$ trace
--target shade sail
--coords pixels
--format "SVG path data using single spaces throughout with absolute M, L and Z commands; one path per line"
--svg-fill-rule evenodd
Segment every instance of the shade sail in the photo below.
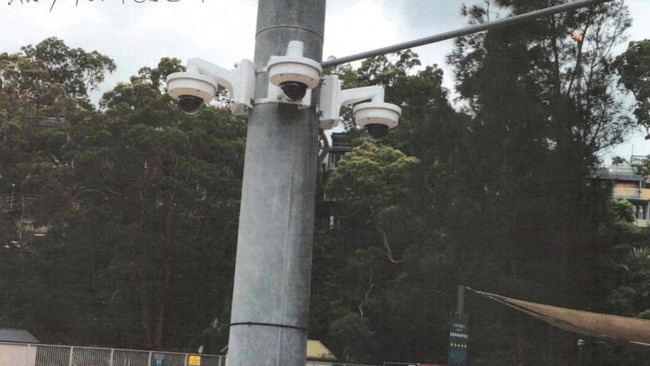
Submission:
M 470 289 L 476 293 L 523 312 L 559 328 L 584 335 L 644 346 L 650 346 L 650 320 L 590 312 L 530 302 Z

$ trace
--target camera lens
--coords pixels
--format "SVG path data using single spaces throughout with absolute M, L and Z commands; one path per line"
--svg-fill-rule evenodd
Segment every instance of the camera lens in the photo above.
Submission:
M 303 99 L 306 94 L 307 86 L 301 82 L 291 81 L 288 81 L 280 83 L 280 87 L 285 95 L 290 99 L 294 101 L 299 101 Z
M 199 97 L 190 95 L 183 95 L 178 98 L 177 102 L 177 106 L 184 112 L 188 114 L 194 114 L 198 112 L 202 108 L 203 104 L 203 99 Z
M 388 133 L 389 129 L 387 125 L 383 124 L 376 123 L 374 124 L 367 124 L 365 127 L 367 133 L 370 137 L 372 140 L 377 141 L 382 139 L 385 138 Z

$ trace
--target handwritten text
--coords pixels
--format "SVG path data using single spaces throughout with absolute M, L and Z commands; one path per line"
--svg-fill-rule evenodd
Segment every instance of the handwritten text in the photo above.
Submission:
M 129 2 L 139 3 L 139 4 L 147 2 L 179 2 L 182 0 L 122 0 L 122 4 L 124 4 L 128 1 Z M 12 5 L 13 3 L 18 2 L 22 4 L 27 4 L 31 2 L 34 3 L 38 3 L 40 0 L 9 0 L 7 5 Z M 50 13 L 58 1 L 56 0 L 51 0 L 52 2 L 50 8 Z M 84 0 L 90 2 L 99 1 L 103 2 L 105 0 Z M 75 6 L 78 6 L 81 0 L 76 0 Z M 206 0 L 202 0 L 203 3 Z

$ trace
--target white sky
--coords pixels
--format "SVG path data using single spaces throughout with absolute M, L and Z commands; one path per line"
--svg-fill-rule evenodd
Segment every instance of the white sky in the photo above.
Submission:
M 114 59 L 119 69 L 108 77 L 102 87 L 101 93 L 109 90 L 120 81 L 126 81 L 143 66 L 156 66 L 161 57 L 175 57 L 185 60 L 192 57 L 200 57 L 227 68 L 244 58 L 253 59 L 257 4 L 255 0 L 99 0 L 4 0 L 0 5 L 0 52 L 16 53 L 23 45 L 36 44 L 48 37 L 54 36 L 64 41 L 70 47 L 80 47 L 87 51 L 96 50 Z M 332 55 L 340 57 L 466 27 L 466 20 L 459 15 L 462 4 L 482 4 L 485 0 L 327 0 L 324 58 Z M 628 40 L 642 40 L 650 37 L 650 0 L 625 0 L 630 9 L 634 22 L 628 34 Z M 437 64 L 444 67 L 445 57 L 453 48 L 453 40 L 415 48 L 423 64 Z M 633 154 L 650 154 L 650 143 L 644 140 L 645 132 L 640 132 L 609 154 L 627 157 Z M 451 72 L 447 72 L 447 87 L 452 88 Z M 625 42 L 618 52 L 623 52 L 627 46 Z

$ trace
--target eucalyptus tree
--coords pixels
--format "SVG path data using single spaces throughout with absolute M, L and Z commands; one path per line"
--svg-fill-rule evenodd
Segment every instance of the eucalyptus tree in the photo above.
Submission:
M 73 161 L 66 152 L 73 122 L 93 116 L 88 94 L 101 83 L 105 74 L 116 69 L 112 59 L 95 51 L 91 53 L 69 47 L 61 40 L 49 38 L 34 46 L 24 46 L 19 53 L 0 53 L 0 198 L 0 229 L 0 258 L 3 278 L 0 316 L 4 324 L 25 327 L 47 321 L 48 317 L 41 317 L 48 309 L 40 295 L 47 292 L 48 287 L 39 279 L 46 275 L 52 260 L 41 251 L 46 232 L 64 227 L 70 204 L 74 199 L 76 186 L 72 182 Z
M 454 193 L 458 186 L 454 181 L 458 169 L 464 169 L 458 162 L 458 151 L 463 149 L 466 119 L 452 108 L 448 101 L 448 91 L 442 87 L 443 73 L 436 65 L 422 66 L 416 54 L 412 50 L 365 60 L 359 68 L 339 67 L 336 71 L 348 88 L 379 84 L 385 87 L 386 101 L 397 104 L 403 109 L 399 127 L 390 131 L 382 142 L 371 142 L 354 126 L 351 113 L 343 113 L 347 132 L 353 139 L 353 150 L 343 156 L 333 174 L 326 182 L 326 196 L 333 199 L 335 221 L 325 221 L 317 234 L 315 245 L 310 335 L 322 340 L 341 358 L 349 362 L 379 362 L 402 359 L 436 362 L 445 362 L 449 311 L 455 299 L 458 272 L 454 266 L 457 248 L 449 236 L 449 225 L 459 225 L 460 211 L 465 212 Z
M 631 92 L 636 100 L 636 106 L 634 112 L 638 124 L 646 128 L 647 132 L 650 128 L 650 40 L 643 40 L 641 41 L 633 41 L 629 43 L 627 50 L 616 58 L 614 65 L 620 76 L 620 83 Z
M 465 240 L 482 243 L 473 247 L 476 253 L 501 263 L 486 281 L 476 281 L 483 287 L 528 299 L 583 308 L 596 305 L 587 301 L 594 290 L 594 261 L 605 243 L 597 237 L 597 227 L 607 216 L 607 194 L 594 184 L 588 184 L 590 171 L 598 162 L 597 153 L 622 141 L 623 136 L 633 127 L 633 122 L 623 111 L 624 100 L 617 94 L 612 49 L 621 39 L 631 20 L 623 2 L 615 1 L 529 22 L 521 25 L 460 38 L 448 60 L 454 65 L 458 90 L 468 113 L 474 118 L 470 126 L 472 145 L 467 151 L 467 162 L 473 167 L 464 180 L 467 193 L 474 205 L 475 225 Z M 517 318 L 510 328 L 508 362 L 515 364 L 532 364 L 561 361 L 542 360 L 530 349 L 537 342 L 544 342 L 533 335 L 544 330 Z M 465 8 L 464 13 L 474 22 L 483 22 L 494 16 L 495 11 L 517 14 L 548 6 L 548 1 L 497 0 L 484 7 Z
M 44 342 L 102 345 L 116 347 L 191 350 L 202 344 L 205 331 L 211 332 L 213 352 L 225 343 L 226 334 L 211 326 L 215 318 L 227 318 L 230 294 L 242 171 L 245 122 L 223 110 L 210 107 L 190 119 L 176 109 L 165 92 L 165 76 L 182 68 L 179 59 L 163 58 L 156 67 L 144 67 L 126 83 L 121 83 L 103 96 L 99 111 L 89 104 L 88 93 L 98 87 L 107 72 L 115 70 L 114 62 L 100 53 L 68 48 L 63 41 L 51 37 L 35 46 L 25 46 L 20 53 L 0 55 L 0 140 L 0 187 L 3 197 L 0 230 L 2 237 L 2 293 L 0 317 L 5 325 L 29 328 Z
M 178 59 L 163 58 L 156 68 L 144 67 L 127 83 L 121 83 L 105 94 L 100 103 L 102 110 L 100 118 L 79 122 L 73 131 L 70 155 L 74 157 L 76 183 L 85 189 L 77 200 L 78 213 L 61 232 L 72 247 L 80 248 L 76 255 L 79 261 L 86 264 L 77 270 L 87 279 L 80 283 L 89 305 L 84 311 L 95 315 L 86 336 L 108 345 L 157 349 L 195 349 L 200 345 L 203 333 L 215 319 L 227 315 L 231 284 L 242 171 L 245 122 L 222 109 L 206 108 L 197 115 L 189 117 L 180 112 L 165 93 L 164 80 L 168 74 L 182 69 Z M 225 342 L 224 333 L 218 341 Z

